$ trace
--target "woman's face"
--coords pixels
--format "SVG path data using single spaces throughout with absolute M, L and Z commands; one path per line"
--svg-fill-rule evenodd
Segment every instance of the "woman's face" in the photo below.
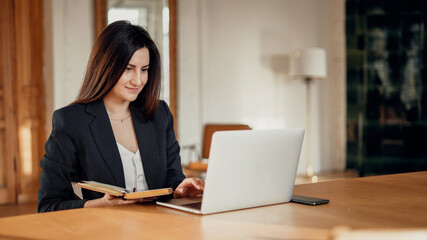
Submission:
M 111 91 L 107 94 L 108 98 L 113 99 L 117 102 L 131 102 L 135 100 L 147 82 L 148 78 L 148 74 L 149 62 L 150 58 L 148 49 L 144 47 L 138 50 L 134 53 L 121 77 Z

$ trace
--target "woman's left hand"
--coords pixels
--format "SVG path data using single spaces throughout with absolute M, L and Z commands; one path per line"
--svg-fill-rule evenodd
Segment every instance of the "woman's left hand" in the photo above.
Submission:
M 190 178 L 185 178 L 174 191 L 174 198 L 189 197 L 196 196 L 203 192 L 205 183 L 202 179 Z

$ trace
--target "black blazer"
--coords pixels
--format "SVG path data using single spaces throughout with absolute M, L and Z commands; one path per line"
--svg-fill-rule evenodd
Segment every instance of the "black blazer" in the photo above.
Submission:
M 45 145 L 45 154 L 40 163 L 42 170 L 40 178 L 40 188 L 38 194 L 38 211 L 42 212 L 75 208 L 83 207 L 86 200 L 103 197 L 103 194 L 82 189 L 83 200 L 75 200 L 71 180 L 90 180 L 125 187 L 124 173 L 119 152 L 103 100 L 87 104 L 75 104 L 65 107 L 54 112 L 52 132 Z M 141 156 L 146 179 L 149 189 L 168 187 L 176 188 L 185 177 L 182 171 L 181 162 L 179 154 L 180 148 L 175 138 L 172 115 L 165 101 L 160 101 L 154 119 L 149 121 L 144 115 L 143 108 L 131 102 L 130 107 L 135 131 Z

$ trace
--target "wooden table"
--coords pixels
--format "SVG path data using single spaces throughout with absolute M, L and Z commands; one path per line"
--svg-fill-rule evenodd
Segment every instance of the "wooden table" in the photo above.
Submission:
M 325 205 L 311 206 L 289 203 L 209 215 L 201 216 L 149 204 L 100 208 L 67 210 L 57 212 L 10 217 L 0 219 L 0 238 L 21 239 L 222 239 L 328 239 L 331 229 L 338 225 L 345 225 L 355 229 L 390 228 L 427 228 L 427 172 L 412 173 L 339 180 L 295 186 L 294 194 L 313 196 L 330 199 L 330 203 Z

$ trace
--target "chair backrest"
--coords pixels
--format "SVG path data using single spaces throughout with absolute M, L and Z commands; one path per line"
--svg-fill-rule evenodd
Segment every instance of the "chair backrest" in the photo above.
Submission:
M 248 125 L 240 124 L 206 124 L 205 126 L 203 138 L 202 154 L 202 158 L 205 159 L 209 158 L 209 155 L 212 138 L 213 133 L 217 131 L 222 131 L 243 130 L 251 130 L 251 129 Z

